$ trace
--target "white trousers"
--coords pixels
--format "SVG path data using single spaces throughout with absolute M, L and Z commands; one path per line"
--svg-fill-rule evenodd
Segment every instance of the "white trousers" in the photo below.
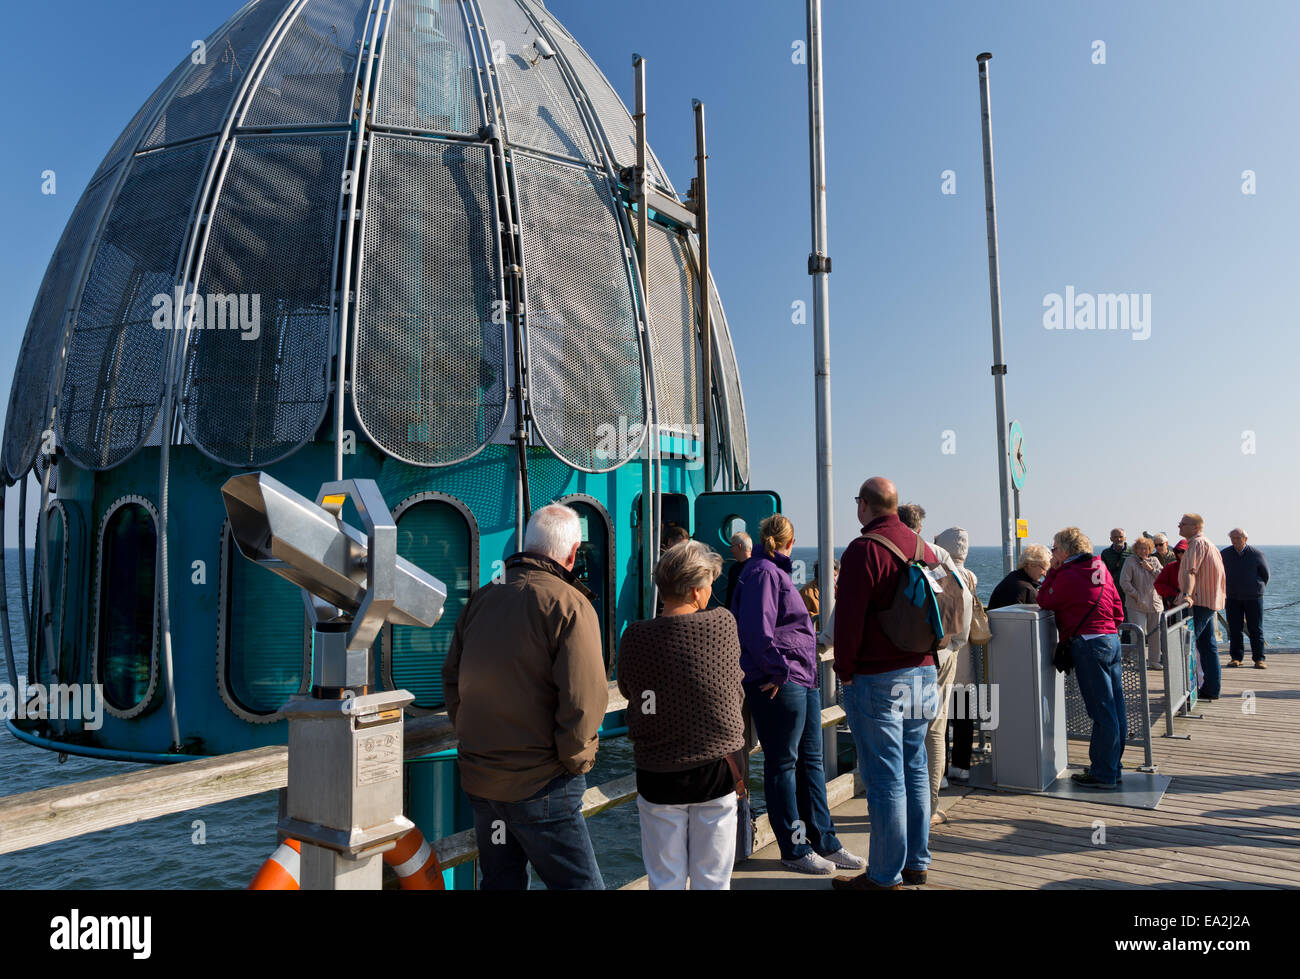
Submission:
M 651 889 L 686 889 L 689 878 L 691 890 L 728 890 L 734 861 L 737 829 L 737 800 L 734 792 L 721 798 L 702 803 L 670 805 L 653 804 L 638 796 L 643 859 Z

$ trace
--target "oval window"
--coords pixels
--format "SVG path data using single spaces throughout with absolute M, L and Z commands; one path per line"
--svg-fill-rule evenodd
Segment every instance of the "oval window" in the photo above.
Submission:
M 117 507 L 107 517 L 102 536 L 97 643 L 97 681 L 102 683 L 106 703 L 119 711 L 130 711 L 142 706 L 153 686 L 156 645 L 156 526 L 151 511 L 140 503 L 128 502 Z

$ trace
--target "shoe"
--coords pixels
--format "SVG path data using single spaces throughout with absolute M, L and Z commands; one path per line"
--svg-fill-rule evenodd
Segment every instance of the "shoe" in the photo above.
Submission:
M 903 884 L 911 886 L 921 886 L 926 884 L 927 880 L 927 872 L 924 870 L 910 870 L 905 868 L 902 872 L 902 876 Z
M 832 886 L 834 890 L 861 891 L 897 890 L 902 889 L 902 884 L 884 885 L 877 884 L 870 880 L 866 872 L 853 877 L 837 876 L 832 879 Z
M 940 811 L 936 811 L 931 814 L 930 821 L 931 826 L 948 823 L 946 815 Z
M 857 870 L 864 870 L 868 862 L 863 858 L 848 851 L 842 847 L 834 853 L 820 855 L 840 869 Z
M 949 786 L 949 782 L 946 776 L 941 776 L 940 789 L 947 789 Z
M 1148 670 L 1154 670 L 1158 671 L 1163 670 L 1163 664 L 1157 661 L 1158 662 L 1148 662 Z
M 1226 663 L 1227 668 L 1238 668 L 1242 666 L 1242 661 L 1233 659 L 1227 664 Z
M 1254 663 L 1254 668 L 1259 669 L 1267 669 L 1266 663 L 1263 659 Z
M 1072 773 L 1071 780 L 1075 783 L 1090 788 L 1101 790 L 1117 790 L 1120 786 L 1119 781 L 1113 782 L 1106 782 L 1095 778 L 1090 772 Z
M 1207 703 L 1211 703 L 1218 699 L 1217 697 L 1211 697 L 1198 691 L 1197 696 L 1198 702 Z
M 835 864 L 814 852 L 810 851 L 798 859 L 790 860 L 782 859 L 781 864 L 788 869 L 801 873 L 813 875 L 830 875 L 837 869 Z
M 950 781 L 958 783 L 968 783 L 970 774 L 969 769 L 950 767 L 948 773 Z

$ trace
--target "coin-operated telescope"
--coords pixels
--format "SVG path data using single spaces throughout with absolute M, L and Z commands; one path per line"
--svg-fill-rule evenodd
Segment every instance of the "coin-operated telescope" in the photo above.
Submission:
M 381 854 L 414 825 L 402 815 L 403 709 L 414 698 L 406 690 L 369 692 L 369 651 L 384 623 L 431 627 L 440 619 L 446 595 L 445 584 L 396 554 L 396 524 L 374 480 L 355 479 L 323 484 L 313 502 L 261 471 L 233 477 L 221 488 L 234 540 L 242 555 L 301 587 L 314 638 L 311 694 L 292 698 L 282 711 L 289 720 L 289 775 L 285 812 L 276 827 L 280 837 L 300 840 L 302 889 L 379 888 L 381 881 Z M 364 534 L 343 521 L 341 510 L 349 497 L 365 525 Z

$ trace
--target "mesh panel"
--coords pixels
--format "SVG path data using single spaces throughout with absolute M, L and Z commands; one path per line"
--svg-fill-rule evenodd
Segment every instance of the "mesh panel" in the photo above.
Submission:
M 580 469 L 602 471 L 618 467 L 637 452 L 636 439 L 625 434 L 645 422 L 641 357 L 637 321 L 626 268 L 624 247 L 607 181 L 594 172 L 514 153 L 527 288 L 527 330 L 532 412 L 543 440 L 562 459 Z
M 198 445 L 225 463 L 253 468 L 284 456 L 312 437 L 325 414 L 328 397 L 337 209 L 348 136 L 339 134 L 240 137 L 212 219 L 198 291 L 205 300 L 203 328 L 191 332 L 185 363 L 182 409 L 187 431 Z M 238 328 L 231 322 L 238 311 Z
M 617 168 L 635 166 L 637 159 L 636 127 L 628 110 L 610 83 L 588 54 L 540 4 L 526 0 L 526 4 L 547 32 L 575 75 L 586 96 L 611 147 Z M 651 176 L 660 186 L 672 192 L 672 184 L 651 149 L 648 159 Z
M 145 128 L 153 118 L 155 112 L 163 100 L 171 90 L 177 79 L 192 63 L 187 56 L 168 76 L 131 120 L 115 142 L 96 173 L 97 176 L 110 169 L 133 152 Z
M 649 226 L 649 276 L 648 298 L 650 343 L 655 378 L 657 422 L 660 427 L 681 430 L 693 436 L 702 424 L 702 370 L 695 277 L 679 235 L 651 222 Z
M 535 65 L 522 53 L 538 36 L 537 30 L 515 0 L 480 0 L 480 7 L 489 37 L 506 119 L 507 135 L 511 143 L 563 156 L 594 162 L 599 160 L 580 117 L 576 104 L 554 59 L 537 58 Z
M 461 3 L 456 0 L 396 0 L 386 27 L 374 113 L 375 123 L 399 128 L 448 133 L 477 134 L 483 125 L 482 104 Z
M 110 172 L 85 191 L 75 207 L 48 266 L 33 307 L 22 346 L 17 358 L 5 428 L 4 447 L 4 464 L 10 478 L 15 480 L 28 470 L 40 446 L 41 434 L 48 422 L 49 400 L 54 383 L 66 312 L 71 304 L 75 280 L 87 244 L 94 233 L 100 212 L 114 183 L 116 172 Z
M 1128 745 L 1145 745 L 1147 732 L 1141 709 L 1142 700 L 1140 671 L 1145 663 L 1146 653 L 1145 646 L 1137 646 L 1126 642 L 1122 644 L 1123 658 L 1121 669 L 1122 687 L 1126 714 L 1127 736 L 1124 743 Z M 1072 670 L 1066 674 L 1065 687 L 1068 738 L 1079 740 L 1090 740 L 1093 723 L 1087 711 L 1078 683 L 1076 672 Z
M 129 456 L 147 438 L 157 415 L 163 388 L 164 365 L 172 331 L 153 327 L 154 315 L 169 312 L 177 267 L 198 188 L 212 147 L 210 140 L 135 158 L 105 226 L 81 299 L 60 396 L 59 424 L 68 456 L 87 469 L 109 468 Z M 154 296 L 166 296 L 170 302 L 155 306 Z
M 345 122 L 350 119 L 355 93 L 357 61 L 370 4 L 368 0 L 312 0 L 295 19 L 267 66 L 242 125 L 261 126 Z
M 263 0 L 236 21 L 231 28 L 206 47 L 203 64 L 196 65 L 184 81 L 142 144 L 142 148 L 151 148 L 215 132 L 221 128 L 235 93 L 251 68 L 259 49 L 291 0 Z
M 716 287 L 716 282 L 710 281 L 710 321 L 714 339 L 714 370 L 721 375 L 728 414 L 729 439 L 735 458 L 735 463 L 740 483 L 748 485 L 750 476 L 747 425 L 737 362 L 729 328 Z
M 392 456 L 420 465 L 446 465 L 474 455 L 492 436 L 505 412 L 505 332 L 496 213 L 488 147 L 376 134 L 373 139 L 369 169 L 354 365 L 354 405 L 368 436 Z

